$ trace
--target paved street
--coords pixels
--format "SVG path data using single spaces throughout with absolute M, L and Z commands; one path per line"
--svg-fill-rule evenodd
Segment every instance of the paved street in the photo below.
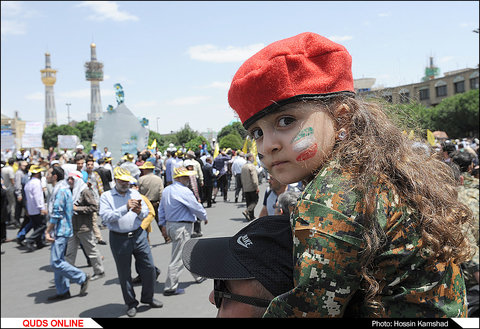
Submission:
M 53 272 L 50 266 L 50 246 L 30 253 L 14 241 L 2 244 L 1 267 L 1 318 L 22 317 L 40 317 L 44 318 L 53 317 L 73 318 L 80 317 L 96 317 L 123 318 L 127 317 L 115 266 L 109 245 L 99 245 L 100 251 L 104 257 L 105 277 L 90 283 L 87 295 L 79 296 L 80 285 L 72 284 L 70 290 L 72 298 L 56 302 L 47 301 L 48 297 L 55 294 L 53 279 Z M 180 280 L 180 287 L 185 289 L 186 293 L 182 295 L 166 297 L 162 294 L 171 252 L 171 244 L 165 244 L 157 226 L 149 236 L 155 265 L 162 271 L 155 285 L 155 298 L 163 302 L 163 308 L 153 309 L 140 303 L 136 317 L 216 317 L 216 308 L 208 302 L 208 296 L 213 287 L 213 280 L 209 279 L 200 284 L 196 283 L 188 270 L 183 271 Z M 246 225 L 246 221 L 241 212 L 245 209 L 245 203 L 234 203 L 234 191 L 230 190 L 227 195 L 231 202 L 225 203 L 218 192 L 217 203 L 207 210 L 209 223 L 202 226 L 203 237 L 231 236 Z M 92 268 L 87 266 L 86 259 L 80 249 L 77 255 L 77 266 L 89 274 L 93 274 Z M 260 197 L 255 212 L 256 216 L 260 212 L 263 195 L 268 183 L 264 181 L 260 188 Z M 17 230 L 8 228 L 7 239 L 15 238 Z M 101 230 L 104 240 L 108 242 L 108 230 Z M 135 291 L 138 299 L 140 298 L 141 286 L 136 286 Z M 132 261 L 132 277 L 136 275 Z

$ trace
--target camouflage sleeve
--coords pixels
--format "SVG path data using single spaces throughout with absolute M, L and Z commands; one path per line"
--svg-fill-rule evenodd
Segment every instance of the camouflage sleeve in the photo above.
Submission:
M 356 202 L 356 195 L 352 192 L 344 192 L 344 186 L 340 184 L 326 184 L 327 188 L 315 184 L 306 189 L 298 203 L 292 217 L 294 224 L 294 254 L 296 261 L 294 272 L 294 289 L 275 298 L 269 306 L 264 317 L 339 317 L 343 316 L 345 309 L 353 295 L 359 288 L 360 283 L 358 255 L 363 246 L 362 237 L 363 227 L 355 221 L 358 214 L 353 210 L 359 207 Z

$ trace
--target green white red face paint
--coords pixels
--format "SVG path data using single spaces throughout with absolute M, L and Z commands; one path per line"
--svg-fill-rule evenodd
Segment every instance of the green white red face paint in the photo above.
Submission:
M 305 161 L 315 156 L 317 152 L 318 147 L 315 141 L 314 131 L 312 127 L 308 127 L 301 130 L 292 140 L 293 145 L 292 150 L 300 154 L 296 157 L 296 161 Z

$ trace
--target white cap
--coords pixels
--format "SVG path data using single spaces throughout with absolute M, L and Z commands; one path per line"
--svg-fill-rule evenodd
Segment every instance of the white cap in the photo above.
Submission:
M 82 144 L 80 144 L 75 147 L 78 149 L 82 149 L 83 151 L 84 147 Z

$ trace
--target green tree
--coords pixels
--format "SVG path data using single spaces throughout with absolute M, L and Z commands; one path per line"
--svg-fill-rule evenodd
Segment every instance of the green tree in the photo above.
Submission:
M 199 149 L 199 145 L 201 145 L 203 141 L 207 142 L 206 138 L 200 135 L 199 135 L 185 144 L 185 148 L 188 150 L 191 149 L 189 150 L 195 151 Z
M 176 144 L 180 145 L 185 144 L 191 140 L 192 140 L 198 136 L 199 134 L 190 127 L 188 123 L 186 123 L 183 128 L 176 133 L 176 140 L 177 138 Z
M 436 130 L 440 130 L 445 131 L 450 138 L 457 138 L 477 136 L 479 135 L 479 90 L 477 89 L 462 93 L 443 99 L 432 111 L 432 120 Z
M 233 122 L 233 123 L 223 127 L 220 131 L 217 136 L 218 141 L 219 140 L 225 136 L 226 136 L 235 132 L 236 133 L 243 139 L 248 135 L 248 133 L 240 122 L 236 121 L 238 122 Z
M 80 132 L 77 128 L 67 125 L 63 125 L 57 126 L 56 124 L 52 124 L 44 129 L 42 136 L 43 143 L 43 147 L 47 150 L 50 146 L 57 147 L 58 135 L 77 135 L 80 139 Z
M 243 141 L 241 137 L 237 132 L 233 132 L 233 133 L 227 135 L 223 137 L 219 140 L 219 147 L 223 149 L 224 148 L 230 148 L 234 150 L 241 149 L 243 145 Z
M 93 120 L 92 122 L 86 121 L 81 121 L 75 125 L 75 127 L 79 132 L 79 134 L 80 140 L 85 141 L 91 141 L 93 137 L 93 134 L 95 123 Z

